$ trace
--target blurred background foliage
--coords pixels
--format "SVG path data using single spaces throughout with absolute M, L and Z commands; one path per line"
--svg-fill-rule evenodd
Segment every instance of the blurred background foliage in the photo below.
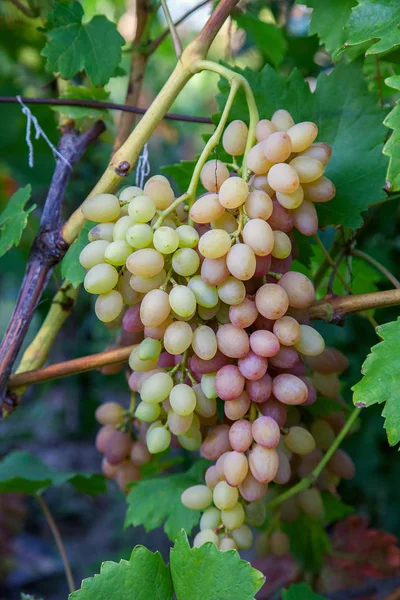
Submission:
M 17 448 L 30 450 L 54 467 L 65 470 L 100 471 L 101 458 L 93 446 L 96 429 L 94 410 L 101 401 L 115 399 L 128 405 L 129 395 L 123 372 L 112 375 L 90 372 L 53 383 L 32 387 L 24 397 L 23 406 L 0 426 L 0 457 Z M 286 75 L 296 66 L 313 89 L 316 75 L 333 67 L 331 57 L 315 35 L 307 37 L 311 10 L 287 0 L 248 0 L 241 3 L 246 15 L 226 23 L 211 49 L 209 57 L 258 70 L 268 63 Z M 88 498 L 71 489 L 48 491 L 48 501 L 60 525 L 78 579 L 92 573 L 102 559 L 126 558 L 135 544 L 145 542 L 151 550 L 167 548 L 168 542 L 160 531 L 147 536 L 141 529 L 123 530 L 125 502 L 122 494 L 111 483 L 109 497 Z M 0 104 L 0 209 L 18 187 L 31 183 L 33 190 L 32 201 L 37 204 L 18 248 L 13 248 L 0 262 L 0 334 L 4 332 L 13 308 L 54 165 L 51 149 L 41 140 L 34 142 L 34 168 L 28 167 L 28 148 L 25 140 L 26 120 L 18 104 Z M 11 499 L 8 507 L 0 507 L 0 597 L 19 598 L 18 589 L 40 593 L 50 600 L 67 597 L 64 576 L 45 522 L 33 500 Z M 400 536 L 400 487 L 393 484 L 400 478 L 400 464 L 396 450 L 388 447 L 379 408 L 373 407 L 362 413 L 358 432 L 344 444 L 356 463 L 356 478 L 340 485 L 343 500 L 368 517 L 372 525 Z M 50 0 L 40 1 L 40 17 L 33 19 L 27 17 L 8 0 L 0 3 L 0 96 L 56 97 L 65 89 L 65 82 L 45 71 L 45 59 L 40 53 L 45 41 L 43 25 L 51 9 Z M 75 310 L 58 336 L 48 360 L 52 363 L 103 350 L 114 341 L 115 335 L 96 319 L 87 294 L 80 293 Z M 367 252 L 394 273 L 399 261 L 400 239 L 399 232 L 400 206 L 392 201 L 372 209 L 373 219 L 369 220 L 358 237 L 358 248 Z M 201 134 L 210 132 L 210 125 L 164 121 L 157 129 L 149 144 L 151 174 L 157 173 L 160 166 L 195 156 L 202 144 Z M 373 329 L 362 316 L 348 318 L 345 327 L 318 324 L 328 344 L 341 349 L 350 359 L 350 369 L 343 375 L 343 397 L 351 403 L 350 387 L 360 379 L 360 368 L 371 346 L 378 342 Z M 75 169 L 64 203 L 65 218 L 80 204 L 104 170 L 111 152 L 119 116 L 118 112 L 112 111 L 106 116 L 107 131 Z M 125 40 L 120 67 L 127 73 L 130 62 L 135 21 L 130 4 L 123 0 L 81 0 L 86 21 L 101 13 L 116 23 Z M 207 73 L 193 78 L 170 110 L 195 115 L 211 116 L 216 110 L 217 77 Z M 173 68 L 176 60 L 171 40 L 168 36 L 149 61 L 139 105 L 147 108 Z M 59 265 L 40 303 L 25 343 L 30 342 L 47 312 L 52 296 L 62 282 Z M 59 112 L 48 106 L 32 106 L 32 111 L 51 141 L 57 144 Z M 380 92 L 383 103 L 388 106 L 395 101 L 394 91 L 377 79 L 375 58 L 371 57 L 364 61 L 364 72 L 371 90 Z M 208 2 L 179 28 L 183 43 L 189 41 L 204 24 L 214 3 Z M 128 81 L 127 74 L 111 78 L 105 89 L 111 101 L 124 102 Z M 175 20 L 197 3 L 192 0 L 169 0 L 169 7 Z M 389 289 L 390 285 L 380 274 L 370 269 L 365 274 L 367 287 L 372 280 L 377 289 Z M 378 323 L 384 323 L 396 317 L 396 309 L 375 312 Z M 380 67 L 384 77 L 398 73 L 396 64 L 382 62 Z M 154 37 L 165 29 L 165 23 L 159 11 L 153 25 Z M 259 35 L 259 21 L 272 25 L 269 39 Z M 71 83 L 75 86 L 89 85 L 84 75 L 78 74 Z M 352 281 L 352 265 L 350 261 L 345 267 L 345 276 Z M 333 229 L 322 233 L 326 243 L 333 239 Z M 78 120 L 81 127 L 87 126 L 87 118 Z M 320 290 L 326 291 L 326 281 Z

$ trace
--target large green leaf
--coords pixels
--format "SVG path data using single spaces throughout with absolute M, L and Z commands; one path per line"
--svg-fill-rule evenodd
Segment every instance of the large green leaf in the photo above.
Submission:
M 57 486 L 67 482 L 71 484 L 80 491 L 93 495 L 106 492 L 106 483 L 103 475 L 77 473 L 59 472 L 52 469 L 35 456 L 27 452 L 19 451 L 8 454 L 0 463 L 0 493 L 4 493 L 8 492 L 34 495 L 41 493 L 51 486 Z
M 263 21 L 258 17 L 250 12 L 242 12 L 235 15 L 234 18 L 239 29 L 243 29 L 246 33 L 246 35 L 268 60 L 276 67 L 281 63 L 286 51 L 287 45 L 282 29 L 271 23 L 267 23 Z
M 400 363 L 398 359 L 400 334 L 400 317 L 396 320 L 377 327 L 376 332 L 384 340 L 371 348 L 371 352 L 367 357 L 362 367 L 363 378 L 352 388 L 354 392 L 353 401 L 356 406 L 364 407 L 385 403 L 382 415 L 385 420 L 384 426 L 386 430 L 389 443 L 392 446 L 400 442 Z
M 254 596 L 264 583 L 264 576 L 247 562 L 241 559 L 238 553 L 234 550 L 226 552 L 220 552 L 213 543 L 207 543 L 199 548 L 190 548 L 185 532 L 182 531 L 176 541 L 175 545 L 170 554 L 170 565 L 173 584 L 177 600 L 254 600 Z
M 290 540 L 290 548 L 292 553 L 302 570 L 315 574 L 319 572 L 323 565 L 324 561 L 324 555 L 330 552 L 331 548 L 328 536 L 322 523 L 314 520 L 302 513 L 293 523 L 284 523 L 283 528 Z
M 208 463 L 204 460 L 199 460 L 185 473 L 171 475 L 143 480 L 136 483 L 127 496 L 128 508 L 125 521 L 125 527 L 143 525 L 146 531 L 150 531 L 160 527 L 164 522 L 164 531 L 172 541 L 183 528 L 189 534 L 200 519 L 200 511 L 191 510 L 183 506 L 181 502 L 181 495 L 185 489 L 202 481 L 202 475 Z
M 396 105 L 388 115 L 384 121 L 384 125 L 393 130 L 392 135 L 386 143 L 383 151 L 389 158 L 389 163 L 387 175 L 387 188 L 391 191 L 400 191 L 400 100 L 396 104 Z M 388 86 L 400 91 L 400 74 L 386 79 L 385 82 Z
M 118 32 L 115 24 L 110 22 L 104 15 L 97 15 L 87 23 L 83 22 L 84 11 L 80 3 L 76 1 L 72 2 L 56 2 L 51 21 L 46 32 L 48 42 L 42 50 L 42 55 L 47 57 L 46 70 L 53 72 L 59 72 L 63 78 L 70 79 L 77 73 L 84 69 L 95 85 L 105 85 L 114 73 L 121 59 L 121 47 L 124 43 L 124 39 Z
M 68 279 L 75 289 L 77 287 L 84 281 L 86 270 L 81 265 L 79 261 L 79 256 L 84 247 L 88 244 L 88 233 L 92 227 L 96 225 L 96 223 L 90 221 L 86 221 L 80 232 L 78 237 L 72 244 L 63 258 L 61 265 L 61 271 L 62 277 Z
M 299 72 L 295 69 L 288 78 L 279 74 L 267 65 L 262 71 L 257 73 L 247 69 L 241 72 L 247 77 L 254 92 L 261 118 L 270 118 L 275 110 L 282 108 L 289 110 L 296 122 L 308 120 L 314 121 L 319 129 L 318 140 L 328 142 L 332 147 L 332 157 L 326 169 L 326 175 L 335 183 L 337 191 L 335 199 L 317 206 L 321 225 L 341 225 L 352 228 L 358 227 L 362 222 L 361 212 L 369 206 L 385 199 L 384 187 L 386 174 L 387 161 L 381 153 L 386 130 L 382 124 L 383 113 L 373 95 L 369 94 L 363 76 L 360 62 L 356 61 L 347 65 L 342 63 L 336 67 L 330 75 L 322 74 L 318 77 L 316 90 L 313 94 Z M 241 92 L 234 104 L 230 119 L 246 119 L 248 114 L 244 96 Z M 218 96 L 218 103 L 221 110 L 225 104 L 229 89 L 226 81 L 221 79 L 219 86 L 221 92 Z
M 282 591 L 282 600 L 325 600 L 325 597 L 315 593 L 307 583 L 299 583 L 297 584 L 293 584 L 287 589 Z
M 350 16 L 352 8 L 357 4 L 357 0 L 297 0 L 297 4 L 304 4 L 313 9 L 311 16 L 311 20 L 309 30 L 310 35 L 317 34 L 328 51 L 332 53 L 334 60 L 339 47 L 340 49 L 346 40 L 346 33 L 344 28 Z
M 4 255 L 11 247 L 18 246 L 23 232 L 27 224 L 29 214 L 37 207 L 34 205 L 25 210 L 25 205 L 29 200 L 31 193 L 31 187 L 28 183 L 25 187 L 18 189 L 8 201 L 6 207 L 0 215 L 0 229 L 1 233 L 0 242 L 0 257 Z
M 353 8 L 346 28 L 348 33 L 345 43 L 345 47 L 349 47 L 367 42 L 371 44 L 368 49 L 368 54 L 377 54 L 389 51 L 400 44 L 399 11 L 399 4 L 398 0 L 359 0 L 358 6 Z
M 69 600 L 170 600 L 172 596 L 172 586 L 170 573 L 161 556 L 158 552 L 154 554 L 142 546 L 137 546 L 133 551 L 129 561 L 123 559 L 118 563 L 108 561 L 103 563 L 99 574 L 94 577 L 83 580 L 81 588 L 70 595 Z

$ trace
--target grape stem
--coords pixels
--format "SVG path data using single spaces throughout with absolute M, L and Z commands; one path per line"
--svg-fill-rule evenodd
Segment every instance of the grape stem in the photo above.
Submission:
M 347 421 L 330 447 L 314 470 L 307 476 L 303 478 L 295 485 L 281 494 L 266 505 L 266 509 L 274 509 L 282 503 L 303 490 L 308 488 L 315 483 L 319 476 L 322 472 L 354 424 L 360 414 L 361 408 L 355 408 L 352 412 Z
M 356 313 L 371 309 L 381 308 L 398 305 L 400 304 L 400 289 L 390 290 L 358 295 L 325 297 L 310 307 L 310 315 L 311 319 L 318 319 L 337 324 L 341 324 L 345 316 L 349 314 Z
M 371 256 L 366 253 L 362 251 L 357 249 L 353 249 L 350 253 L 352 256 L 357 257 L 372 265 L 375 269 L 384 275 L 392 284 L 396 289 L 400 289 L 400 281 L 383 265 Z

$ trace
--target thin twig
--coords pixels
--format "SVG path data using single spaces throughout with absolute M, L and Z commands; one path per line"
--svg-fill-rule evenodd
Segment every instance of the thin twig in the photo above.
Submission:
M 173 43 L 176 56 L 179 61 L 183 51 L 182 43 L 176 30 L 175 25 L 173 21 L 167 4 L 167 0 L 161 0 L 161 5 L 163 9 L 164 14 L 171 36 Z
M 351 255 L 359 258 L 370 264 L 377 270 L 383 274 L 392 284 L 395 288 L 400 289 L 400 281 L 383 265 L 371 256 L 366 253 L 362 251 L 354 248 L 351 252 Z
M 91 100 L 52 98 L 44 98 L 20 97 L 24 104 L 52 105 L 67 106 L 74 106 L 104 109 L 110 109 L 134 113 L 139 115 L 143 115 L 147 112 L 147 108 L 140 108 L 136 106 L 128 106 L 121 104 L 110 102 L 103 102 Z M 213 124 L 212 119 L 208 117 L 194 116 L 182 114 L 171 113 L 167 113 L 162 117 L 167 120 L 208 124 Z M 0 96 L 0 103 L 18 103 L 17 98 L 12 96 Z
M 53 267 L 62 259 L 68 246 L 60 235 L 61 225 L 61 210 L 62 202 L 66 188 L 71 176 L 71 170 L 70 165 L 74 165 L 82 156 L 89 144 L 95 140 L 106 129 L 103 121 L 98 121 L 89 130 L 82 134 L 76 131 L 67 130 L 61 138 L 59 145 L 59 149 L 67 162 L 58 159 L 42 212 L 39 230 L 34 240 L 14 310 L 0 346 L 0 407 L 5 403 L 11 408 L 15 403 L 15 397 L 6 396 L 6 389 L 9 376 L 28 329 L 38 303 L 51 275 Z
M 335 263 L 327 249 L 325 247 L 322 241 L 319 237 L 317 233 L 313 236 L 318 246 L 321 250 L 323 254 L 325 259 L 329 265 L 333 270 L 335 267 Z M 339 279 L 345 288 L 350 294 L 351 292 L 351 288 L 339 272 L 337 272 L 337 275 Z M 331 293 L 331 291 L 328 286 L 328 293 Z
M 204 0 L 190 9 L 179 18 L 174 24 L 175 28 L 183 22 L 195 12 L 210 2 L 212 0 Z M 161 34 L 153 41 L 149 44 L 148 49 L 148 53 L 152 54 L 158 47 L 168 36 L 170 33 L 170 29 L 167 27 L 162 34 Z
M 47 522 L 50 528 L 57 546 L 59 552 L 63 562 L 65 574 L 70 592 L 72 594 L 75 590 L 75 586 L 69 561 L 62 538 L 61 534 L 47 504 L 41 495 L 37 495 L 36 498 L 38 502 L 41 507 Z

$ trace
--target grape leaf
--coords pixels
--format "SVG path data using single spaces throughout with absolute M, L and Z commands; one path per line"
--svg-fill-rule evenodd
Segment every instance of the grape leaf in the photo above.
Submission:
M 267 23 L 263 21 L 258 17 L 248 12 L 238 13 L 233 17 L 238 27 L 246 32 L 246 35 L 268 60 L 276 67 L 281 63 L 286 51 L 287 45 L 282 29 L 271 23 Z
M 392 135 L 386 143 L 383 150 L 384 154 L 389 157 L 389 163 L 387 175 L 387 184 L 386 189 L 393 191 L 400 191 L 400 101 L 397 101 L 396 105 L 384 120 L 384 125 L 393 130 Z M 397 90 L 400 90 L 400 75 L 385 78 L 385 83 L 389 86 Z
M 17 451 L 9 454 L 0 462 L 0 493 L 13 492 L 11 493 L 36 494 L 41 493 L 51 486 L 57 486 L 67 482 L 80 491 L 91 495 L 95 495 L 106 492 L 106 484 L 105 479 L 102 475 L 96 474 L 90 474 L 59 472 L 50 468 L 37 457 L 27 452 L 21 451 Z
M 172 178 L 175 182 L 178 188 L 181 193 L 185 193 L 189 186 L 193 171 L 196 165 L 197 160 L 182 160 L 182 162 L 171 165 L 162 166 L 161 169 L 162 172 Z M 202 194 L 206 191 L 199 181 L 199 183 L 197 190 L 197 194 Z
M 325 598 L 319 594 L 315 593 L 307 583 L 296 583 L 298 584 L 293 584 L 287 589 L 282 591 L 282 600 L 325 600 Z
M 398 0 L 359 0 L 358 5 L 353 8 L 348 22 L 346 27 L 348 34 L 344 47 L 348 47 L 368 42 L 371 44 L 367 50 L 367 54 L 377 54 L 389 51 L 400 44 L 399 11 L 399 5 Z
M 118 563 L 107 561 L 102 564 L 100 574 L 82 581 L 81 588 L 69 595 L 69 600 L 148 600 L 170 600 L 172 596 L 172 586 L 170 573 L 161 556 L 158 552 L 154 553 L 142 546 L 136 546 L 133 551 L 129 560 L 122 560 Z
M 79 262 L 79 256 L 84 247 L 88 244 L 88 233 L 92 227 L 97 224 L 91 221 L 86 221 L 80 232 L 78 237 L 69 248 L 62 261 L 61 266 L 61 271 L 62 277 L 68 279 L 74 288 L 77 288 L 83 281 L 85 277 L 86 271 Z
M 400 367 L 398 356 L 400 333 L 400 317 L 395 321 L 387 323 L 376 328 L 376 333 L 384 340 L 371 348 L 371 352 L 367 357 L 362 367 L 363 378 L 352 388 L 354 392 L 353 401 L 356 406 L 370 406 L 377 404 L 385 403 L 382 414 L 385 420 L 384 426 L 390 446 L 393 446 L 400 442 Z
M 96 88 L 94 87 L 88 88 L 84 86 L 68 86 L 60 96 L 61 99 L 88 100 L 103 102 L 108 100 L 109 94 L 104 88 Z M 55 111 L 67 116 L 75 120 L 84 118 L 97 119 L 108 113 L 108 109 L 100 107 L 98 108 L 82 106 L 62 106 L 58 105 L 50 107 Z
M 105 85 L 114 73 L 121 59 L 121 47 L 124 43 L 124 39 L 118 32 L 115 24 L 110 22 L 104 15 L 98 15 L 88 22 L 83 22 L 84 12 L 80 2 L 57 2 L 46 31 L 48 42 L 40 53 L 47 58 L 46 69 L 51 72 L 59 72 L 63 78 L 70 79 L 80 71 L 85 70 L 87 74 L 95 85 Z
M 343 410 L 343 406 L 334 399 L 322 397 L 318 397 L 316 403 L 304 407 L 309 413 L 315 417 L 320 417 L 327 416 L 331 414 L 336 412 L 340 412 Z
M 264 576 L 247 562 L 241 559 L 237 551 L 220 552 L 213 543 L 207 543 L 199 548 L 190 548 L 185 531 L 181 531 L 170 554 L 170 565 L 173 584 L 177 600 L 243 600 L 254 600 L 254 596 L 264 583 Z
M 6 206 L 0 215 L 0 229 L 1 233 L 0 242 L 0 257 L 4 255 L 11 247 L 18 246 L 23 232 L 27 224 L 29 214 L 37 207 L 34 205 L 25 210 L 25 205 L 29 199 L 31 194 L 31 187 L 29 184 L 24 187 L 17 190 L 8 201 Z
M 346 517 L 354 512 L 354 508 L 351 506 L 346 504 L 337 496 L 327 491 L 323 491 L 321 495 L 324 507 L 324 519 L 325 525 L 329 525 L 337 521 Z
M 255 72 L 249 69 L 237 70 L 245 75 L 253 90 L 260 114 L 260 118 L 270 118 L 275 110 L 282 108 L 289 110 L 296 122 L 312 120 L 318 125 L 319 131 L 317 140 L 328 142 L 332 147 L 332 157 L 326 169 L 326 174 L 336 185 L 336 197 L 330 202 L 318 204 L 317 208 L 321 226 L 340 225 L 356 229 L 362 222 L 361 212 L 369 206 L 385 199 L 384 187 L 387 165 L 387 161 L 381 153 L 386 130 L 382 124 L 382 112 L 372 94 L 368 94 L 361 67 L 361 62 L 356 61 L 347 65 L 343 63 L 339 64 L 329 76 L 323 73 L 319 75 L 315 92 L 311 93 L 309 87 L 297 69 L 287 77 L 277 73 L 268 64 L 261 72 Z M 244 93 L 238 93 L 230 115 L 230 119 L 246 119 L 248 113 Z M 220 109 L 225 105 L 230 86 L 222 78 L 219 83 L 220 93 L 217 98 Z
M 181 502 L 181 495 L 186 488 L 202 482 L 202 475 L 209 462 L 200 459 L 185 473 L 176 474 L 143 480 L 136 483 L 127 496 L 128 507 L 124 527 L 143 525 L 147 532 L 156 529 L 164 523 L 164 530 L 171 541 L 177 536 L 182 528 L 189 534 L 200 519 L 200 511 L 191 510 L 183 506 Z
M 357 4 L 357 0 L 297 0 L 297 3 L 305 5 L 312 9 L 309 31 L 309 35 L 317 34 L 327 50 L 331 53 L 334 60 L 337 58 L 337 52 L 342 46 L 346 40 L 347 35 L 344 28 L 350 16 L 352 8 Z
M 302 513 L 293 523 L 285 523 L 281 526 L 290 539 L 290 547 L 291 551 L 302 570 L 314 574 L 318 573 L 324 564 L 324 555 L 330 553 L 331 547 L 329 539 L 322 523 L 314 520 Z

